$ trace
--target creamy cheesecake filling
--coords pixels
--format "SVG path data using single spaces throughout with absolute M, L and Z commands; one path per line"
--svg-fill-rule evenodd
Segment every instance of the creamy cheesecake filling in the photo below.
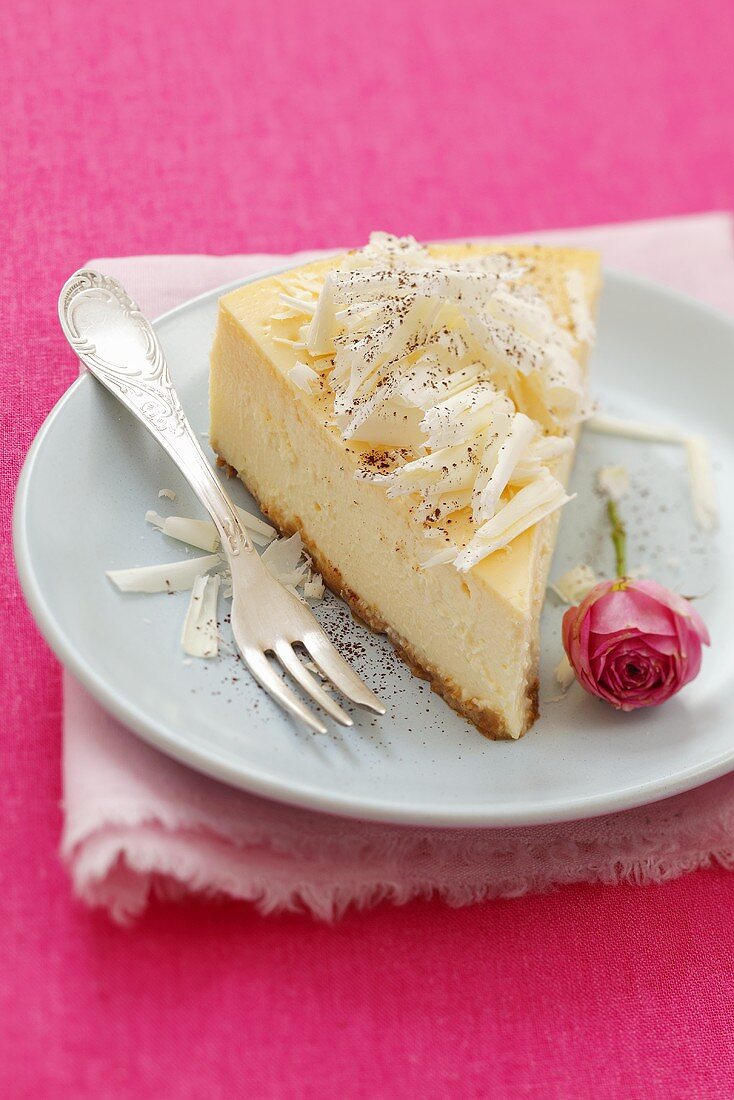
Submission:
M 386 630 L 417 666 L 434 679 L 449 682 L 459 701 L 489 715 L 486 732 L 516 737 L 531 716 L 527 682 L 534 677 L 534 646 L 527 633 L 539 591 L 522 598 L 520 576 L 513 592 L 515 606 L 502 593 L 452 569 L 424 571 L 416 557 L 423 546 L 422 530 L 413 523 L 406 502 L 389 501 L 380 486 L 355 482 L 356 458 L 309 416 L 306 405 L 293 405 L 290 388 L 231 323 L 219 324 L 213 353 L 218 364 L 211 395 L 213 424 L 226 424 L 224 436 L 212 433 L 212 446 L 241 474 L 270 517 L 285 531 L 298 529 L 328 585 L 351 599 L 357 611 L 378 629 Z M 542 558 L 551 531 L 531 549 L 517 548 L 525 576 L 532 559 Z M 268 393 L 267 408 L 263 407 L 262 394 Z
M 299 530 L 325 580 L 377 629 L 385 630 L 404 655 L 450 702 L 490 736 L 519 737 L 534 719 L 539 617 L 558 518 L 557 510 L 520 532 L 507 544 L 461 572 L 454 564 L 425 568 L 425 560 L 443 548 L 437 537 L 426 538 L 426 499 L 413 492 L 387 494 L 385 476 L 405 469 L 416 457 L 416 443 L 406 441 L 405 423 L 414 434 L 426 410 L 404 407 L 402 415 L 413 418 L 395 425 L 389 404 L 379 411 L 384 423 L 371 424 L 372 439 L 346 438 L 334 415 L 334 391 L 322 363 L 304 353 L 299 330 L 315 322 L 321 291 L 335 260 L 313 263 L 294 274 L 249 285 L 223 298 L 212 356 L 211 393 L 211 442 L 216 451 L 237 471 L 273 520 L 285 531 Z M 528 249 L 515 251 L 518 262 L 534 269 L 526 277 L 535 279 L 554 313 L 573 327 L 566 273 L 580 270 L 588 307 L 593 306 L 598 282 L 598 264 L 594 254 Z M 515 465 L 528 484 L 537 483 L 541 466 L 562 486 L 572 461 L 574 426 L 560 451 L 545 455 L 541 449 L 548 435 L 533 435 L 538 452 L 523 448 Z M 471 512 L 471 502 L 459 497 L 463 510 L 440 517 L 458 545 L 457 527 Z M 309 319 L 298 313 L 309 289 L 314 306 Z M 457 258 L 481 249 L 441 248 L 441 252 Z M 573 354 L 582 362 L 586 351 L 579 341 Z

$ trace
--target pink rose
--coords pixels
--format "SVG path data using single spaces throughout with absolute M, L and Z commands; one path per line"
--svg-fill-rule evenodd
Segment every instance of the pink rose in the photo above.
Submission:
M 709 633 L 701 617 L 688 601 L 654 581 L 623 579 L 597 584 L 581 603 L 564 614 L 562 630 L 564 648 L 578 680 L 587 691 L 626 711 L 662 703 L 695 678 L 700 669 L 702 643 L 710 645 Z

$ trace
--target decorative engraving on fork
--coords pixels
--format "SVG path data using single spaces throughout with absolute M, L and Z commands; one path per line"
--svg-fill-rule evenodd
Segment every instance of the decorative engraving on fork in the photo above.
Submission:
M 221 525 L 226 535 L 230 551 L 234 555 L 238 555 L 241 549 L 241 545 L 236 531 L 230 517 L 225 515 L 221 519 Z M 245 543 L 244 549 L 251 553 L 253 549 L 249 543 Z
M 173 388 L 165 359 L 150 325 L 133 300 L 115 280 L 89 270 L 81 270 L 67 286 L 62 303 L 61 313 L 66 322 L 66 335 L 82 361 L 90 361 L 106 383 L 115 388 L 132 402 L 140 414 L 159 432 L 179 436 L 185 431 L 185 416 Z M 105 324 L 109 323 L 109 305 L 118 308 L 126 324 L 126 330 L 136 332 L 140 343 L 125 357 L 110 361 L 94 338 L 95 300 L 105 304 Z M 135 329 L 129 329 L 131 320 Z
M 67 339 L 89 371 L 117 396 L 154 434 L 177 462 L 183 465 L 192 487 L 212 513 L 231 557 L 240 555 L 242 548 L 252 549 L 238 517 L 207 460 L 183 410 L 172 383 L 164 354 L 153 328 L 124 288 L 113 278 L 88 269 L 75 272 L 63 289 L 59 301 L 59 315 Z

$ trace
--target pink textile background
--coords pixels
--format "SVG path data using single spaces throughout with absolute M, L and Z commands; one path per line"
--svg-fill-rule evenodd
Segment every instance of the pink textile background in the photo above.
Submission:
M 266 920 L 237 905 L 155 908 L 134 931 L 121 931 L 75 902 L 58 860 L 60 675 L 23 606 L 9 564 L 8 515 L 19 464 L 45 413 L 77 373 L 54 320 L 56 293 L 67 274 L 91 255 L 158 252 L 288 251 L 362 239 L 376 226 L 428 238 L 602 222 L 734 206 L 734 9 L 722 0 L 689 7 L 656 0 L 440 3 L 429 0 L 297 3 L 135 0 L 119 6 L 16 0 L 0 18 L 0 234 L 0 350 L 2 477 L 2 780 L 0 886 L 0 1094 L 12 1097 L 511 1097 L 732 1096 L 733 1087 L 734 876 L 712 870 L 654 889 L 588 887 L 454 911 L 434 902 L 350 915 L 332 928 L 295 915 Z

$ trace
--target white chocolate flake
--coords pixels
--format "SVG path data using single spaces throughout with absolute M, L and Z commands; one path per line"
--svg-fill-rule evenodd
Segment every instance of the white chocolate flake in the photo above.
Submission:
M 497 449 L 493 467 L 485 485 L 483 477 L 485 469 L 484 464 L 474 487 L 473 519 L 478 523 L 484 523 L 494 516 L 502 494 L 507 487 L 519 462 L 526 453 L 529 445 L 537 432 L 536 426 L 528 417 L 518 412 L 512 419 L 509 430 Z M 484 453 L 492 449 L 488 446 Z
M 220 543 L 219 535 L 213 522 L 178 516 L 162 517 L 153 511 L 147 511 L 145 520 L 164 534 L 193 547 L 212 553 L 218 550 Z
M 540 477 L 518 491 L 512 499 L 496 512 L 494 516 L 478 529 L 468 544 L 455 559 L 456 568 L 461 572 L 467 571 L 490 554 L 506 546 L 523 532 L 547 517 L 573 498 L 566 493 L 563 485 L 545 469 Z
M 565 652 L 563 656 L 559 661 L 554 671 L 554 676 L 564 693 L 568 690 L 576 678 L 574 671 Z
M 221 578 L 217 574 L 199 576 L 195 580 L 183 626 L 181 641 L 184 652 L 190 656 L 202 658 L 216 657 L 218 650 L 217 619 L 217 600 Z
M 318 601 L 322 599 L 324 595 L 325 589 L 324 583 L 320 575 L 316 573 L 310 573 L 303 586 L 303 591 L 306 598 Z
M 278 536 L 276 529 L 244 508 L 237 506 L 236 509 L 242 523 L 254 543 L 259 546 L 265 546 Z
M 596 478 L 597 487 L 600 492 L 614 501 L 618 502 L 630 493 L 630 476 L 626 467 L 618 465 L 609 465 L 598 468 Z
M 575 605 L 581 602 L 595 586 L 599 582 L 597 576 L 588 564 L 580 563 L 569 570 L 549 586 L 564 603 L 571 605 Z
M 288 379 L 298 388 L 304 392 L 309 394 L 313 393 L 313 389 L 318 380 L 318 374 L 308 365 L 298 360 L 288 372 Z
M 176 562 L 119 570 L 107 571 L 106 575 L 120 591 L 153 593 L 182 591 L 191 589 L 196 578 L 214 569 L 224 561 L 220 554 L 211 554 L 205 556 L 195 557 Z
M 699 527 L 706 531 L 714 530 L 718 522 L 718 509 L 708 442 L 703 436 L 693 435 L 686 439 L 686 452 L 691 483 L 694 516 Z
M 272 542 L 262 555 L 261 560 L 275 578 L 285 583 L 296 583 L 293 579 L 303 553 L 303 546 L 301 537 L 299 532 L 295 532 L 292 536 Z
M 588 418 L 585 422 L 585 427 L 597 433 L 610 435 L 639 440 L 645 442 L 657 442 L 675 444 L 684 444 L 686 435 L 678 429 L 646 423 L 630 421 L 623 418 L 597 413 Z
M 294 315 L 301 315 L 305 314 L 312 317 L 316 310 L 316 301 L 297 297 L 287 293 L 280 293 L 280 299 Z

